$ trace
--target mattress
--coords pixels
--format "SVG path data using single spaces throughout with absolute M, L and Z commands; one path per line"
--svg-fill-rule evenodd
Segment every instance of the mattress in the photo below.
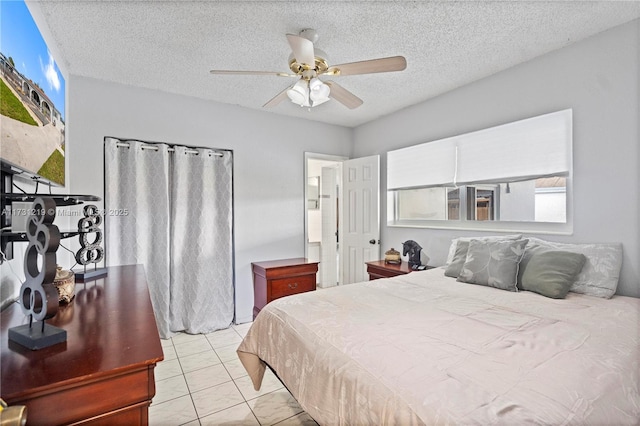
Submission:
M 441 268 L 396 277 L 331 288 L 287 297 L 271 302 L 260 312 L 238 349 L 238 354 L 258 390 L 266 365 L 270 366 L 304 409 L 321 425 L 392 424 L 405 425 L 416 424 L 577 424 L 640 424 L 640 299 L 620 296 L 605 299 L 570 293 L 566 299 L 551 299 L 532 292 L 512 292 L 460 282 L 445 276 Z

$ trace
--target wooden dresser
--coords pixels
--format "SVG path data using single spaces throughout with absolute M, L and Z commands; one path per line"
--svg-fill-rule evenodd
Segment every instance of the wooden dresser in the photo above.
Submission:
M 105 425 L 148 425 L 148 407 L 155 393 L 154 366 L 164 358 L 143 267 L 139 265 L 109 267 L 107 277 L 85 283 L 77 283 L 75 288 L 76 296 L 67 306 L 61 306 L 56 316 L 46 322 L 66 330 L 67 341 L 34 352 L 8 340 L 8 328 L 29 322 L 15 303 L 1 313 L 1 382 L 0 395 L 9 405 L 27 405 L 27 425 L 78 424 Z
M 387 278 L 410 273 L 412 270 L 409 266 L 408 262 L 404 261 L 399 264 L 389 264 L 382 260 L 366 262 L 367 268 L 367 272 L 369 275 L 369 281 L 381 278 Z M 432 269 L 432 266 L 427 266 L 426 269 Z
M 252 263 L 253 278 L 254 284 L 254 300 L 253 317 L 254 319 L 263 307 L 268 303 L 278 298 L 299 293 L 316 290 L 316 274 L 318 270 L 318 262 L 312 262 L 305 258 L 295 258 L 291 259 L 285 259 Z

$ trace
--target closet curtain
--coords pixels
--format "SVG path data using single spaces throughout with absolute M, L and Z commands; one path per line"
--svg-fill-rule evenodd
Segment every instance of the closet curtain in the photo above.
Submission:
M 162 338 L 171 337 L 175 332 L 206 333 L 228 327 L 233 319 L 234 303 L 232 238 L 232 156 L 230 151 L 215 152 L 207 149 L 161 144 L 150 145 L 145 142 L 105 138 L 105 160 L 106 256 L 108 265 L 118 265 L 138 263 L 144 265 L 159 333 Z

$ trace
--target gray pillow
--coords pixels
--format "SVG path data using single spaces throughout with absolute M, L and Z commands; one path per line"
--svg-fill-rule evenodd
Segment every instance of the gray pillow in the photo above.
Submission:
M 528 239 L 495 241 L 481 241 L 471 239 L 466 260 L 458 277 L 457 281 L 488 286 L 511 291 L 517 291 L 516 284 L 519 264 L 528 241 Z
M 583 254 L 564 251 L 558 251 L 550 250 L 534 254 L 529 260 L 526 268 L 522 276 L 522 289 L 532 291 L 548 297 L 558 299 L 565 298 L 577 276 L 585 263 L 586 258 Z
M 459 237 L 452 239 L 448 252 L 446 261 L 444 267 L 448 266 L 453 259 L 457 246 L 457 241 L 464 241 L 468 242 L 472 239 L 485 240 L 515 240 L 520 239 L 524 236 L 521 234 L 509 234 L 511 235 L 488 236 L 464 237 Z
M 521 277 L 526 269 L 529 259 L 535 254 L 548 250 L 567 251 L 583 254 L 586 258 L 585 264 L 573 283 L 569 291 L 604 298 L 610 298 L 616 293 L 622 262 L 622 245 L 618 243 L 602 243 L 574 244 L 553 242 L 531 237 L 520 266 L 523 271 L 519 278 L 519 285 L 521 281 Z
M 445 271 L 444 275 L 450 277 L 457 278 L 466 260 L 469 245 L 469 241 L 459 240 L 456 245 L 455 253 L 451 261 L 448 265 Z

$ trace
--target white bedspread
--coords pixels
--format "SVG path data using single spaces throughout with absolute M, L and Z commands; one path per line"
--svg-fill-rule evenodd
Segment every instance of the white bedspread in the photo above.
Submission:
M 303 408 L 321 425 L 442 424 L 552 424 L 601 425 L 640 424 L 640 299 L 616 296 L 609 300 L 570 293 L 566 299 L 555 300 L 530 292 L 510 292 L 456 281 L 443 275 L 442 268 L 397 277 L 333 288 L 282 298 L 267 305 L 258 316 L 237 351 L 258 389 L 264 372 L 264 362 L 271 366 Z

